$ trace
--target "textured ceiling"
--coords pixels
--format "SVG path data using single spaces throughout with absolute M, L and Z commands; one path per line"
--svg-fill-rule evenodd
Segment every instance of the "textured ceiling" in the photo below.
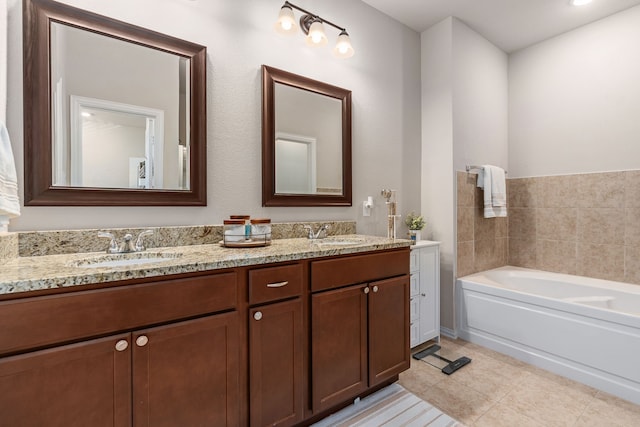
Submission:
M 626 9 L 640 4 L 640 0 L 596 0 L 585 6 L 579 7 L 571 6 L 568 0 L 362 0 L 368 4 L 419 32 L 423 31 L 449 16 L 457 17 L 469 26 L 506 52 L 512 52 Z

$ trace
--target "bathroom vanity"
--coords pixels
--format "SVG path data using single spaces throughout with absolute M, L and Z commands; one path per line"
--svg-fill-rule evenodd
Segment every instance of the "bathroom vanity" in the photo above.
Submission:
M 397 379 L 399 373 L 409 368 L 409 241 L 360 236 L 353 244 L 315 244 L 303 239 L 282 239 L 265 248 L 232 250 L 215 245 L 163 248 L 162 253 L 180 252 L 155 264 L 118 267 L 83 268 L 80 262 L 87 254 L 57 255 L 10 260 L 1 280 L 0 309 L 0 412 L 5 425 L 90 426 L 269 425 L 285 426 L 310 423 Z

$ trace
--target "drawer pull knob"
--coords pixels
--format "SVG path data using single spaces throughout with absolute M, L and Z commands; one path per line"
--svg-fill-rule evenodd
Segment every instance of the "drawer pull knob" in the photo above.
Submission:
M 115 349 L 120 352 L 121 352 L 127 349 L 128 348 L 128 344 L 127 340 L 119 340 L 115 345 Z
M 267 287 L 270 288 L 279 288 L 287 285 L 288 283 L 288 281 L 282 281 L 284 282 L 271 283 L 267 284 Z
M 256 321 L 257 321 L 261 320 L 263 315 L 262 316 L 262 312 L 258 311 L 255 314 L 254 312 L 254 316 L 253 316 Z
M 364 293 L 367 294 L 371 291 L 370 290 L 369 287 L 365 287 L 364 289 Z
M 379 286 L 375 285 L 373 287 L 373 292 L 376 293 L 377 293 L 379 288 L 377 287 Z
M 149 341 L 147 336 L 143 335 L 140 335 L 136 340 L 136 345 L 140 347 L 144 347 L 148 342 Z
M 426 293 L 422 293 L 421 295 L 422 297 L 426 297 L 427 296 Z

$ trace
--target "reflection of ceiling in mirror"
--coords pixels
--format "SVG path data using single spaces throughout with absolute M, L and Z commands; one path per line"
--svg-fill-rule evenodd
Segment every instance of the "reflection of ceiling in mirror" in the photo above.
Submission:
M 146 126 L 146 117 L 132 114 L 115 112 L 111 111 L 92 108 L 82 108 L 83 128 L 88 131 L 94 131 L 107 130 L 115 127 L 124 126 L 144 129 Z

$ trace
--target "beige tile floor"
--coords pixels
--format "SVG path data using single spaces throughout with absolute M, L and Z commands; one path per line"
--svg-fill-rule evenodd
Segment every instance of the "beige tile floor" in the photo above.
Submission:
M 464 423 L 467 427 L 588 427 L 640 427 L 640 406 L 631 403 L 592 388 L 519 361 L 488 349 L 465 341 L 443 338 L 440 343 L 444 356 L 448 358 L 466 356 L 471 358 L 472 362 L 449 377 L 425 362 L 412 359 L 411 369 L 400 375 L 400 384 L 449 415 Z

